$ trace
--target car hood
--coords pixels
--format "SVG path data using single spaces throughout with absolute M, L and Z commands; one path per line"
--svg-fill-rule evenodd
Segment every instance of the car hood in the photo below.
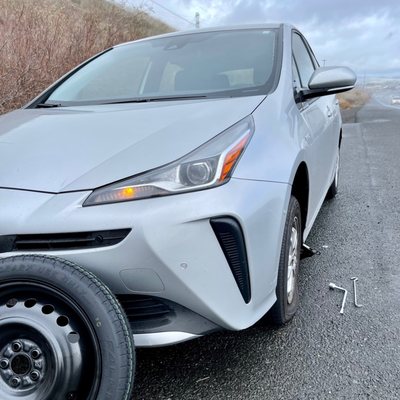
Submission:
M 0 187 L 57 193 L 63 192 L 93 189 L 157 167 L 173 161 L 183 156 L 251 113 L 264 98 L 264 95 L 238 98 L 172 101 L 149 103 L 70 107 L 47 109 L 24 109 L 15 111 L 0 117 Z

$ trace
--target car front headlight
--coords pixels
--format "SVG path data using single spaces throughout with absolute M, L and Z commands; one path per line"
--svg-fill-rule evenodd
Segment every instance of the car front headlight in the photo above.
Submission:
M 254 132 L 254 122 L 252 116 L 248 116 L 179 160 L 158 168 L 110 185 L 94 190 L 86 200 L 84 206 L 112 203 L 169 195 L 214 187 L 224 184 L 229 180 L 238 161 Z

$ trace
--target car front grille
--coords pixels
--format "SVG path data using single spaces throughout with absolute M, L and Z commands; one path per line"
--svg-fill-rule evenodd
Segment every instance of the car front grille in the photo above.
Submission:
M 132 229 L 121 229 L 117 230 L 113 230 L 89 232 L 65 233 L 43 234 L 10 235 L 0 236 L 0 253 L 24 251 L 49 251 L 72 250 L 111 246 L 120 243 L 129 233 Z

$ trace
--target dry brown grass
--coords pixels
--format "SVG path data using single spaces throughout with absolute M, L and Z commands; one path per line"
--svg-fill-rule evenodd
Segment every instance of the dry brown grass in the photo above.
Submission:
M 340 107 L 342 110 L 361 107 L 369 100 L 370 96 L 368 92 L 360 88 L 355 88 L 350 91 L 338 94 L 337 96 L 339 100 Z
M 106 0 L 0 0 L 0 114 L 19 107 L 37 95 L 56 79 L 87 58 L 115 44 L 152 35 L 172 31 L 171 27 L 151 17 L 145 11 L 118 6 Z

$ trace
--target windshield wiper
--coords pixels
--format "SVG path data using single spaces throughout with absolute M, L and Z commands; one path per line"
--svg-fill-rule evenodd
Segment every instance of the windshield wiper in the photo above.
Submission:
M 104 104 L 115 104 L 134 103 L 144 103 L 148 102 L 165 101 L 172 101 L 176 100 L 177 101 L 182 100 L 203 99 L 208 97 L 204 95 L 203 95 L 198 95 L 194 96 L 176 96 L 164 97 L 144 98 L 128 99 L 112 101 L 105 103 L 101 103 Z
M 54 108 L 67 106 L 92 105 L 122 104 L 133 103 L 142 103 L 162 101 L 176 101 L 183 100 L 204 99 L 209 97 L 205 95 L 193 95 L 191 96 L 171 96 L 165 97 L 143 98 L 137 98 L 116 100 L 104 101 L 83 102 L 79 103 L 73 103 L 68 102 L 68 105 L 64 105 L 60 103 L 40 103 L 35 106 L 35 108 Z
M 49 103 L 41 103 L 37 104 L 35 108 L 51 108 L 62 107 L 62 105 L 61 104 Z

